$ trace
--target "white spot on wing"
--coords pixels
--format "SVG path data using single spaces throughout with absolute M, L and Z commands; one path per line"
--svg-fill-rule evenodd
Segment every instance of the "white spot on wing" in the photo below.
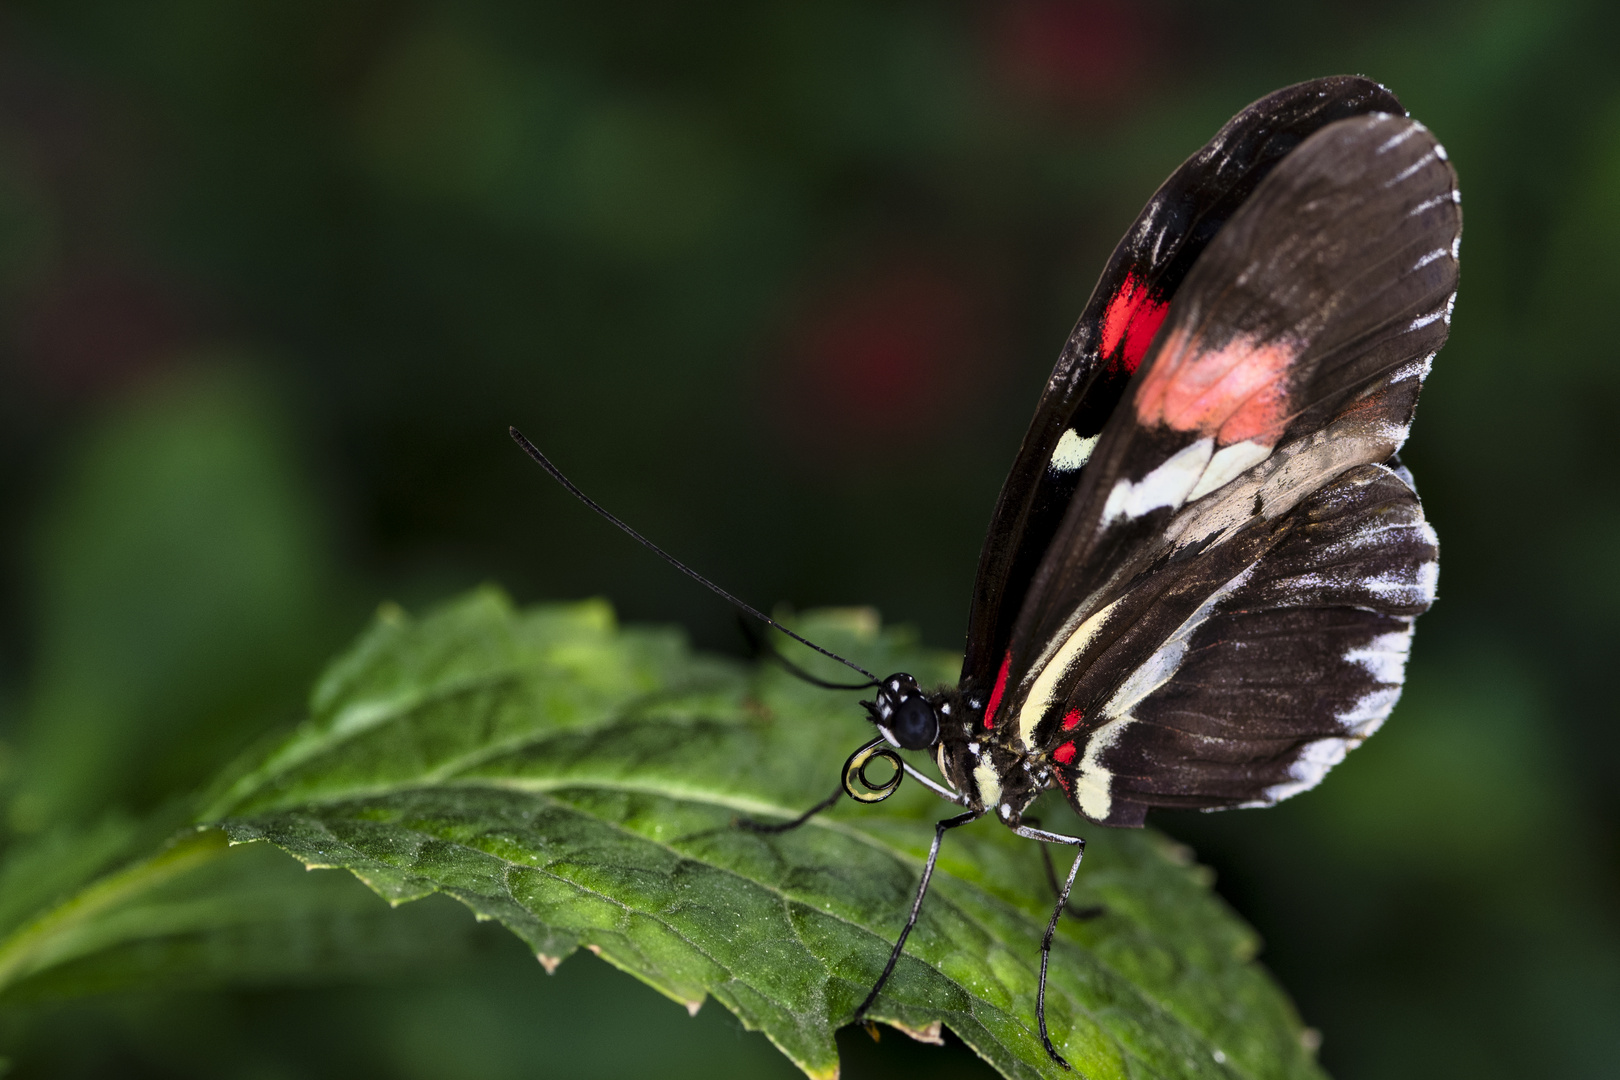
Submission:
M 1211 460 L 1214 450 L 1214 438 L 1206 436 L 1183 448 L 1136 483 L 1123 479 L 1117 482 L 1104 507 L 1102 522 L 1104 526 L 1119 518 L 1136 518 L 1160 507 L 1180 507 L 1204 473 Z
M 1272 447 L 1250 440 L 1246 440 L 1225 447 L 1215 452 L 1203 474 L 1187 497 L 1187 501 L 1194 501 L 1218 489 L 1270 455 Z
M 974 767 L 973 776 L 979 791 L 981 804 L 986 806 L 994 804 L 1000 801 L 1002 790 L 998 775 L 993 765 L 988 762 L 981 762 Z
M 1089 458 L 1095 447 L 1100 436 L 1080 437 L 1074 428 L 1065 431 L 1060 438 L 1049 462 L 1050 469 L 1056 473 L 1070 472 L 1081 468 Z
M 1111 812 L 1111 789 L 1112 774 L 1100 761 L 1101 754 L 1114 745 L 1125 728 L 1134 721 L 1129 717 L 1121 717 L 1104 724 L 1094 732 L 1087 742 L 1085 752 L 1078 769 L 1074 790 L 1075 802 L 1085 816 L 1097 821 L 1105 820 Z

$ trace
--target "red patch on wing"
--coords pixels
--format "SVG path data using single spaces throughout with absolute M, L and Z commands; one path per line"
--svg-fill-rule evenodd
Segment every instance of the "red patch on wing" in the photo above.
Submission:
M 1056 748 L 1051 755 L 1053 759 L 1064 765 L 1070 764 L 1076 756 L 1076 748 L 1073 741 L 1068 741 Z
M 1010 668 L 1011 655 L 1010 650 L 1004 658 L 992 689 L 984 719 L 984 726 L 988 729 L 993 727 L 995 714 L 1003 698 Z
M 1068 731 L 1073 730 L 1080 725 L 1083 719 L 1083 712 L 1077 708 L 1068 712 L 1064 717 L 1062 721 L 1062 726 L 1063 730 Z
M 1109 303 L 1102 320 L 1101 356 L 1109 358 L 1122 343 L 1123 351 L 1115 363 L 1127 373 L 1134 373 L 1139 366 L 1153 338 L 1168 313 L 1168 303 L 1153 298 L 1146 283 L 1133 272 L 1128 275 L 1124 283 Z
M 1163 425 L 1172 429 L 1211 436 L 1222 446 L 1249 440 L 1273 446 L 1287 424 L 1289 408 L 1288 371 L 1304 349 L 1304 343 L 1288 338 L 1259 343 L 1253 336 L 1238 336 L 1217 349 L 1205 348 L 1183 328 L 1170 334 L 1136 395 L 1137 418 L 1145 426 Z

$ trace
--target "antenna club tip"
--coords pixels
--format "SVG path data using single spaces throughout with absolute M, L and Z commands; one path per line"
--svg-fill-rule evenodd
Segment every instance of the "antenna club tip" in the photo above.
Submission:
M 515 425 L 508 425 L 508 435 L 515 440 L 519 440 L 523 438 L 522 433 L 517 429 Z

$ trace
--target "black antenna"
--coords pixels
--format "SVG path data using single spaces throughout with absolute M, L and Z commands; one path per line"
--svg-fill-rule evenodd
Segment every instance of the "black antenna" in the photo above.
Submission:
M 835 682 L 818 678 L 784 656 L 762 637 L 739 612 L 737 619 L 738 627 L 755 658 L 766 658 L 774 661 L 795 677 L 809 684 L 823 689 L 840 690 L 862 690 L 881 685 L 881 681 L 875 679 L 857 684 Z
M 570 493 L 592 510 L 681 572 L 699 583 L 743 612 L 780 631 L 804 645 L 844 664 L 876 683 L 878 677 L 857 664 L 809 640 L 742 601 L 670 555 L 585 494 L 575 485 L 513 425 L 509 430 L 510 436 L 528 455 Z

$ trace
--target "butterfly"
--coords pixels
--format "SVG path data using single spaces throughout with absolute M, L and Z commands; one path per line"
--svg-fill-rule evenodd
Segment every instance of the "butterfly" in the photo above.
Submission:
M 1141 826 L 1149 808 L 1265 807 L 1310 788 L 1386 720 L 1400 693 L 1415 620 L 1435 599 L 1438 547 L 1409 473 L 1398 460 L 1424 379 L 1448 332 L 1459 278 L 1460 192 L 1445 150 L 1385 87 L 1361 77 L 1329 77 L 1278 90 L 1242 110 L 1158 189 L 1120 243 L 1061 352 L 996 504 L 973 589 L 967 649 L 958 686 L 929 691 L 904 672 L 882 678 L 805 640 L 866 675 L 877 693 L 864 705 L 877 734 L 847 760 L 838 792 L 789 823 L 749 826 L 766 833 L 796 827 L 844 795 L 876 803 L 911 775 L 960 809 L 938 823 L 912 907 L 885 968 L 854 1017 L 859 1022 L 883 990 L 917 918 L 946 832 L 988 815 L 1022 836 L 1076 850 L 1043 940 L 1036 1014 L 1041 1041 L 1054 1061 L 1068 1067 L 1046 1032 L 1044 1001 L 1050 944 L 1082 860 L 1084 839 L 1042 829 L 1025 815 L 1040 793 L 1055 786 L 1082 817 L 1105 826 Z M 588 499 L 514 429 L 516 440 L 580 499 L 750 615 L 799 637 L 685 567 Z M 928 753 L 945 781 L 935 781 L 900 757 L 901 750 Z M 865 771 L 877 759 L 892 765 L 890 778 L 874 783 Z

